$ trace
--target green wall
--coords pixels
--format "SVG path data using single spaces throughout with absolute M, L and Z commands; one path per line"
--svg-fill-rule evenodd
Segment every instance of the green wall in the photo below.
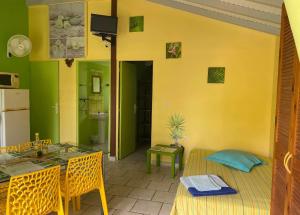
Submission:
M 20 88 L 29 88 L 29 61 L 28 57 L 20 58 L 15 58 L 15 57 L 8 59 L 6 55 L 7 48 L 7 42 L 9 38 L 13 35 L 17 34 L 21 34 L 28 35 L 28 14 L 27 7 L 24 0 L 0 0 L 0 28 L 1 26 L 0 33 L 0 72 L 14 72 L 19 73 L 20 77 Z

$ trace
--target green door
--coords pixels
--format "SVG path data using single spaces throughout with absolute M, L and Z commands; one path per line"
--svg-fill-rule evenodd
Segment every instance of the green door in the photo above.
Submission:
M 31 139 L 34 140 L 34 135 L 37 131 L 39 133 L 41 139 L 50 138 L 55 143 L 59 143 L 59 79 L 58 74 L 59 70 L 59 66 L 58 62 L 31 62 L 30 79 L 30 109 Z
M 121 62 L 120 65 L 120 106 L 119 143 L 119 159 L 122 159 L 128 155 L 135 151 L 136 145 L 136 112 L 137 90 L 137 67 L 134 63 L 128 62 Z

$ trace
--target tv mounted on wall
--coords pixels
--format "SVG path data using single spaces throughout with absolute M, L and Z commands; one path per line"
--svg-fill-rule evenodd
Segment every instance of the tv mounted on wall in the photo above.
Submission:
M 118 18 L 113 16 L 108 16 L 96 14 L 91 14 L 91 32 L 96 35 L 101 36 L 106 36 L 117 35 L 117 28 Z

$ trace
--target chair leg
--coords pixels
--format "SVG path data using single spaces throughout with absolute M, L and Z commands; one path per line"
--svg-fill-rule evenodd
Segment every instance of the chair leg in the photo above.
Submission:
M 106 197 L 104 186 L 103 179 L 102 177 L 100 184 L 101 184 L 101 187 L 99 189 L 101 201 L 104 214 L 104 215 L 108 215 L 108 207 Z
M 77 208 L 76 201 L 76 197 L 72 197 L 72 206 L 73 212 L 76 212 L 76 206 Z
M 69 211 L 69 198 L 65 197 L 65 202 L 64 209 L 65 207 L 64 214 L 67 215 L 68 215 Z
M 60 196 L 59 205 L 59 209 L 57 214 L 60 215 L 64 215 L 64 213 L 62 201 L 61 197 Z
M 81 198 L 80 196 L 77 197 L 75 197 L 76 203 L 76 210 L 79 211 L 80 211 L 81 207 L 80 197 Z

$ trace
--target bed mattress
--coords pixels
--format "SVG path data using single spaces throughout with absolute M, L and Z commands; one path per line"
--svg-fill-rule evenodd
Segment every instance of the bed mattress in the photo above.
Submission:
M 222 196 L 197 197 L 193 197 L 182 184 L 179 184 L 171 215 L 199 215 L 203 214 L 208 215 L 259 215 L 265 215 L 270 214 L 271 188 L 272 182 L 272 161 L 267 158 L 260 157 L 265 161 L 263 165 L 253 168 L 251 172 L 247 173 L 210 161 L 203 159 L 214 151 L 196 149 L 191 152 L 185 167 L 183 175 L 186 176 L 195 175 L 212 174 L 219 175 L 230 186 L 238 191 L 238 194 Z

